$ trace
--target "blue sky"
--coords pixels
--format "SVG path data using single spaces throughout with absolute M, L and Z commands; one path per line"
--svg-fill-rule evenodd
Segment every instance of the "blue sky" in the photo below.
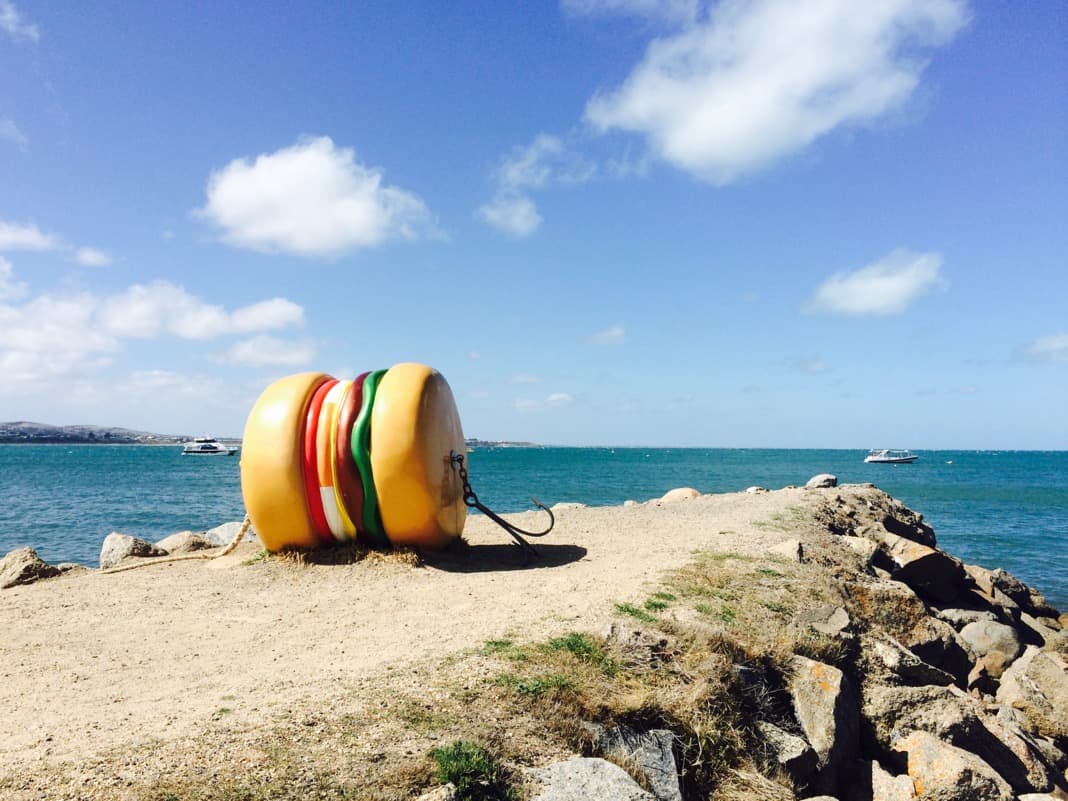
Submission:
M 559 444 L 1068 449 L 1068 8 L 1059 0 L 965 2 L 961 0 L 720 0 L 564 0 L 560 3 L 190 4 L 0 0 L 0 419 L 119 425 L 170 433 L 239 434 L 255 397 L 275 377 L 309 369 L 346 376 L 404 361 L 430 363 L 450 380 L 468 436 Z

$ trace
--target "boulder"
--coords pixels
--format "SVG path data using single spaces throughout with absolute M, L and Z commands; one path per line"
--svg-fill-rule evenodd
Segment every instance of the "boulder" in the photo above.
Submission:
M 919 685 L 936 685 L 945 686 L 954 682 L 954 676 L 922 660 L 895 639 L 885 634 L 874 634 L 861 637 L 861 653 L 866 655 L 868 660 L 881 666 L 907 683 Z
M 189 531 L 184 531 L 173 534 L 157 542 L 154 546 L 170 554 L 178 554 L 198 551 L 218 547 L 200 534 Z
M 935 534 L 932 528 L 924 522 L 922 514 L 914 512 L 895 499 L 886 496 L 888 501 L 886 513 L 880 518 L 881 525 L 888 532 L 933 548 L 936 546 Z
M 867 725 L 867 730 L 874 738 L 879 750 L 890 753 L 898 749 L 898 741 L 915 731 L 923 731 L 954 744 L 966 743 L 975 731 L 981 728 L 979 717 L 981 709 L 977 702 L 956 688 L 926 685 L 917 687 L 884 685 L 876 681 L 865 683 L 861 713 Z
M 214 547 L 227 545 L 231 544 L 238 534 L 244 524 L 239 521 L 233 521 L 222 524 L 202 533 L 201 536 Z M 258 543 L 258 538 L 251 526 L 243 538 L 241 542 L 254 542 Z
M 816 753 L 804 739 L 792 734 L 769 722 L 758 721 L 756 727 L 762 738 L 766 753 L 766 761 L 773 767 L 786 773 L 795 784 L 803 784 L 817 771 L 819 759 Z
M 902 583 L 885 578 L 875 578 L 849 584 L 848 588 L 856 615 L 870 624 L 882 628 L 908 647 L 912 645 L 910 633 L 929 619 L 927 607 L 911 588 Z
M 977 575 L 982 576 L 982 580 L 1011 599 L 1025 612 L 1036 616 L 1040 615 L 1055 616 L 1056 612 L 1047 602 L 1044 596 L 1038 591 L 1025 584 L 1008 572 L 1000 568 L 990 571 L 975 566 L 973 576 Z M 981 582 L 977 577 L 976 582 Z M 983 587 L 989 591 L 988 587 Z
M 531 801 L 657 801 L 652 794 L 644 790 L 620 767 L 602 759 L 578 757 L 554 763 L 542 768 L 532 769 L 527 773 L 540 787 L 532 792 Z
M 664 494 L 659 500 L 660 503 L 672 503 L 690 500 L 700 497 L 700 492 L 694 488 L 686 487 L 672 489 Z
M 837 486 L 837 477 L 832 474 L 825 473 L 815 475 L 806 482 L 805 489 L 832 488 Z
M 756 494 L 765 493 L 770 490 L 760 486 L 749 486 L 745 491 L 746 493 L 751 494 Z
M 1050 651 L 1041 651 L 1035 646 L 1031 646 L 1002 674 L 997 694 L 998 703 L 1008 705 L 1023 712 L 1037 733 L 1052 740 L 1061 751 L 1068 751 L 1068 661 L 1063 655 Z
M 1002 654 L 1006 657 L 1001 663 L 1006 666 L 1016 658 L 1022 650 L 1022 645 L 1015 629 L 1002 623 L 986 620 L 969 623 L 960 630 L 959 635 L 977 657 L 983 657 L 993 652 Z M 1000 676 L 999 672 L 995 677 Z
M 846 546 L 859 556 L 864 567 L 870 566 L 879 546 L 869 538 L 857 536 L 841 536 L 835 541 Z
M 841 607 L 829 605 L 802 610 L 796 614 L 795 620 L 798 624 L 829 636 L 838 636 L 848 634 L 851 624 L 850 618 L 846 610 Z
M 891 574 L 894 579 L 906 583 L 920 594 L 937 602 L 950 602 L 956 598 L 964 581 L 965 575 L 963 564 L 957 559 L 937 549 L 891 533 L 883 533 L 878 537 L 886 555 L 892 563 Z
M 910 630 L 897 635 L 898 640 L 922 660 L 951 674 L 963 685 L 974 664 L 974 658 L 967 645 L 950 625 L 934 617 L 926 617 Z
M 973 751 L 981 757 L 1003 777 L 1017 793 L 1045 792 L 1053 789 L 1055 774 L 1043 748 L 1017 726 L 985 715 L 983 721 L 984 727 L 991 737 L 980 739 Z
M 1016 727 L 986 714 L 982 705 L 956 688 L 948 687 L 889 687 L 867 685 L 862 713 L 879 747 L 887 753 L 902 752 L 901 742 L 916 732 L 924 732 L 948 744 L 978 756 L 1003 778 L 1015 792 L 1044 791 L 1053 785 L 1041 750 Z
M 626 508 L 635 507 L 640 505 L 636 500 L 628 499 L 623 502 L 623 506 Z
M 658 801 L 682 801 L 677 765 L 674 753 L 675 736 L 671 731 L 662 729 L 640 732 L 628 726 L 620 726 L 595 729 L 595 749 L 604 756 L 614 757 L 617 761 L 630 766 L 644 779 L 646 786 L 654 795 Z
M 1011 624 L 1019 620 L 1021 609 L 1019 604 L 1001 590 L 993 581 L 992 572 L 976 566 L 966 565 L 964 567 L 972 586 L 966 588 L 958 600 L 958 605 L 966 608 L 989 609 L 1003 622 Z
M 830 789 L 836 786 L 840 771 L 857 754 L 859 733 L 859 718 L 856 694 L 847 676 L 838 668 L 800 656 L 794 656 L 791 662 L 792 674 L 787 684 L 796 717 L 808 741 L 817 755 L 819 773 L 816 779 L 816 789 Z
M 952 608 L 932 609 L 933 613 L 937 618 L 946 622 L 953 626 L 958 632 L 968 624 L 981 621 L 995 621 L 999 619 L 991 610 Z
M 146 541 L 127 535 L 112 531 L 105 539 L 102 545 L 100 556 L 100 569 L 107 569 L 116 565 L 124 559 L 131 556 L 140 557 L 168 556 L 167 552 Z
M 898 748 L 907 754 L 907 771 L 914 784 L 918 797 L 932 801 L 1014 801 L 1015 796 L 1010 786 L 986 763 L 976 755 L 944 742 L 924 731 L 916 731 L 898 743 Z
M 29 584 L 42 579 L 58 575 L 62 572 L 58 567 L 54 567 L 40 559 L 35 550 L 30 547 L 23 547 L 11 551 L 0 559 L 0 589 Z
M 1025 612 L 1021 612 L 1019 624 L 1019 633 L 1026 644 L 1040 646 L 1053 645 L 1055 650 L 1059 650 L 1063 652 L 1068 652 L 1068 648 L 1059 648 L 1054 645 L 1060 641 L 1068 640 L 1068 635 L 1062 629 L 1059 622 L 1055 618 L 1045 617 L 1037 618 Z

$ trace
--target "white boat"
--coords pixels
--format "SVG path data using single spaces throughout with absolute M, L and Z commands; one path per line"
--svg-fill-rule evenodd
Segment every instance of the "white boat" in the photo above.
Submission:
M 223 445 L 215 437 L 196 437 L 192 443 L 185 444 L 181 455 L 223 455 L 230 456 L 236 454 L 239 449 L 236 447 Z
M 919 457 L 906 449 L 872 449 L 864 460 L 867 463 L 905 464 L 915 462 Z

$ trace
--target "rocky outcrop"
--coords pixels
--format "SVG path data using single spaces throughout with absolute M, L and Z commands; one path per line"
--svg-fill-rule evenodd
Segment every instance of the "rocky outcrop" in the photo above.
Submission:
M 644 790 L 620 767 L 603 759 L 578 757 L 529 771 L 529 776 L 538 788 L 531 793 L 531 801 L 656 801 L 655 796 Z
M 128 557 L 152 557 L 168 555 L 166 551 L 144 540 L 116 532 L 112 532 L 105 539 L 102 545 L 99 562 L 101 569 L 107 569 L 115 566 Z
M 9 551 L 0 561 L 0 590 L 20 585 L 29 584 L 45 578 L 49 578 L 59 575 L 62 571 L 57 567 L 52 566 L 40 559 L 35 550 L 29 547 L 25 547 Z

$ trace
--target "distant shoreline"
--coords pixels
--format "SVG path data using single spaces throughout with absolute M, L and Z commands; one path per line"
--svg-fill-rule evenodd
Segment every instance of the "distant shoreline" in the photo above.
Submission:
M 178 445 L 194 440 L 192 435 L 166 435 L 117 427 L 82 425 L 61 426 L 23 421 L 0 423 L 0 444 L 18 444 L 41 445 L 47 444 L 68 445 Z M 241 442 L 236 438 L 217 438 L 223 442 Z

